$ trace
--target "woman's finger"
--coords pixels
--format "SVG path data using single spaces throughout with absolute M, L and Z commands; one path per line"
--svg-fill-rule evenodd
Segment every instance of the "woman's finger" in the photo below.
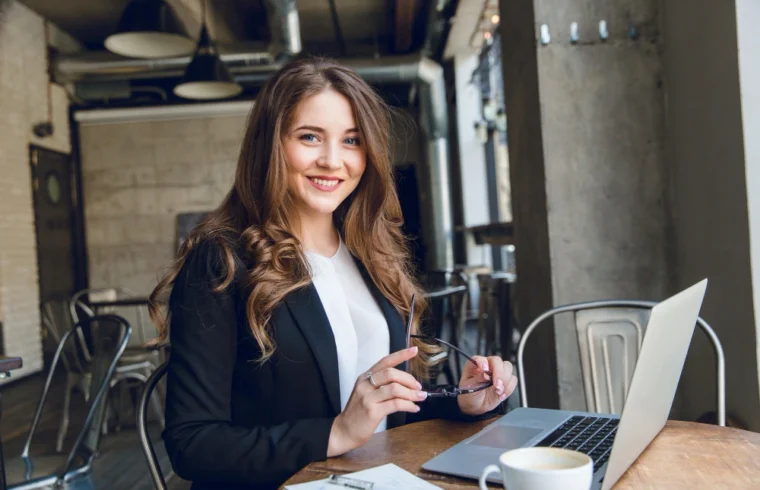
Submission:
M 489 371 L 489 362 L 487 358 L 482 356 L 473 356 L 472 359 L 476 362 L 477 366 L 470 362 L 466 363 L 466 369 L 474 369 L 473 374 L 478 374 Z
M 413 402 L 417 402 L 425 400 L 427 397 L 427 393 L 419 390 L 411 389 L 398 383 L 392 383 L 383 386 L 371 393 L 367 394 L 367 399 L 374 403 L 381 403 L 395 399 L 407 400 Z
M 518 379 L 516 376 L 512 375 L 509 381 L 505 390 L 505 393 L 509 394 L 513 393 L 518 383 Z
M 497 393 L 501 396 L 505 391 L 506 385 L 510 380 L 512 368 L 511 363 L 503 361 L 499 356 L 492 356 L 488 358 L 489 366 L 492 373 L 492 379 L 494 387 Z
M 376 384 L 380 386 L 392 383 L 397 383 L 414 390 L 420 390 L 422 387 L 420 383 L 410 374 L 394 368 L 387 368 L 373 373 L 373 379 L 375 380 Z
M 420 407 L 411 401 L 397 398 L 380 403 L 378 407 L 383 417 L 396 412 L 403 412 L 416 413 L 420 411 Z
M 369 371 L 373 373 L 387 368 L 391 368 L 411 359 L 417 355 L 418 350 L 417 345 L 409 348 L 392 353 L 378 361 Z

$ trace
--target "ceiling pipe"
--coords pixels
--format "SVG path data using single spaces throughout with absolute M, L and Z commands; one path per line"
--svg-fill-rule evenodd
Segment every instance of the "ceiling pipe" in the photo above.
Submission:
M 192 58 L 188 56 L 156 59 L 139 59 L 125 58 L 105 51 L 100 52 L 87 52 L 68 55 L 57 55 L 53 61 L 53 73 L 56 83 L 101 82 L 169 78 L 181 78 Z M 252 66 L 270 65 L 275 61 L 268 51 L 241 51 L 223 52 L 219 57 L 234 74 L 234 69 L 243 66 Z

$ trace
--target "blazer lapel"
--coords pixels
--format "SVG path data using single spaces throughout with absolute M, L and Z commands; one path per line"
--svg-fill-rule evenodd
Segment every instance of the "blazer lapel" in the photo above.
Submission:
M 314 284 L 309 284 L 308 286 L 293 292 L 287 296 L 285 301 L 300 330 L 310 346 L 322 375 L 330 402 L 336 414 L 341 412 L 339 373 L 335 341 L 332 329 Z

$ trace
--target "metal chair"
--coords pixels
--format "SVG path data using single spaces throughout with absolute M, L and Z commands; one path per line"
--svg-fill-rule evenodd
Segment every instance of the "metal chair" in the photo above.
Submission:
M 66 371 L 66 385 L 64 389 L 64 399 L 56 445 L 56 451 L 61 452 L 63 445 L 64 439 L 68 429 L 70 411 L 71 395 L 77 389 L 81 391 L 86 401 L 89 401 L 92 376 L 91 369 L 91 356 L 82 329 L 75 329 L 74 333 L 75 339 L 66 344 L 61 353 L 61 361 Z M 57 348 L 65 334 L 71 330 L 71 323 L 68 317 L 68 306 L 66 302 L 56 301 L 48 301 L 43 305 L 41 313 L 41 322 L 51 340 L 53 341 Z
M 156 490 L 167 490 L 166 483 L 157 457 L 147 430 L 147 419 L 148 405 L 154 394 L 153 391 L 167 371 L 168 360 L 155 369 L 146 382 L 140 395 L 138 406 L 137 419 L 137 424 L 138 434 L 145 458 Z
M 430 306 L 422 323 L 422 328 L 425 333 L 433 337 L 444 338 L 444 326 L 448 324 L 448 342 L 459 348 L 463 336 L 466 318 L 468 299 L 467 279 L 462 273 L 446 270 L 435 270 L 427 273 L 423 281 L 428 290 L 424 295 Z M 449 352 L 445 351 L 440 354 L 440 358 L 431 359 L 434 363 L 446 359 L 443 365 L 443 372 L 450 384 L 454 384 L 461 376 L 461 361 L 459 353 L 455 351 L 455 365 L 453 370 L 449 358 Z
M 480 291 L 479 297 L 477 350 L 490 355 L 499 354 L 506 359 L 513 353 L 513 346 L 516 341 L 513 337 L 512 318 L 513 314 L 511 296 L 512 284 L 517 280 L 514 273 L 497 271 L 484 274 L 478 274 L 477 278 Z
M 528 407 L 523 358 L 525 345 L 532 332 L 544 321 L 562 313 L 573 313 L 578 340 L 587 409 L 599 413 L 621 413 L 644 335 L 649 314 L 657 302 L 628 300 L 605 300 L 572 304 L 556 307 L 542 314 L 529 325 L 523 334 L 518 348 L 517 363 L 521 406 Z M 726 423 L 725 404 L 725 358 L 721 344 L 715 332 L 702 318 L 698 316 L 697 323 L 712 343 L 716 356 L 717 382 L 717 410 L 718 424 L 724 427 Z M 620 363 L 611 362 L 619 358 Z
M 141 309 L 137 308 L 137 314 L 138 326 L 136 338 L 137 342 L 128 345 L 120 360 L 110 384 L 112 388 L 123 382 L 135 381 L 141 384 L 145 383 L 152 372 L 159 363 L 159 358 L 157 349 L 148 348 L 143 345 L 148 341 L 145 337 L 142 313 Z M 72 296 L 70 303 L 70 314 L 75 321 L 84 316 L 93 316 L 97 313 L 84 301 L 85 297 L 90 300 L 115 300 L 121 297 L 132 297 L 137 294 L 126 288 L 102 288 L 98 289 L 87 289 L 79 291 Z M 163 426 L 163 409 L 160 401 L 157 396 L 153 401 L 156 412 Z M 118 415 L 119 411 L 112 409 L 113 403 L 109 402 L 107 410 L 109 415 L 113 413 L 117 415 L 115 427 L 118 432 L 121 424 Z M 124 406 L 122 402 L 125 395 L 125 387 L 123 384 L 120 394 L 120 406 Z M 103 433 L 108 434 L 108 415 L 103 423 Z
M 131 334 L 131 327 L 125 319 L 114 315 L 105 315 L 85 319 L 63 334 L 54 355 L 20 458 L 13 458 L 6 461 L 6 472 L 9 490 L 26 490 L 46 488 L 65 488 L 76 489 L 93 488 L 90 478 L 92 462 L 97 453 L 100 437 L 100 423 L 103 416 L 103 400 L 108 389 L 108 381 L 116 368 L 119 357 L 124 350 Z M 30 456 L 30 449 L 58 363 L 63 361 L 66 351 L 76 348 L 76 330 L 88 331 L 92 340 L 91 381 L 89 385 L 88 410 L 84 423 L 73 445 L 68 454 L 38 455 Z

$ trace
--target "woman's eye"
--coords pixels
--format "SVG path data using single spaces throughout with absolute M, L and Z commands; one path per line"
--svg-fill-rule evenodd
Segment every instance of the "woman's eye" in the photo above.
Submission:
M 302 141 L 311 142 L 316 142 L 317 140 L 317 136 L 313 134 L 305 134 L 300 137 L 300 138 Z
M 344 142 L 349 145 L 358 145 L 361 143 L 360 142 L 359 138 L 353 137 L 349 137 L 345 139 Z

